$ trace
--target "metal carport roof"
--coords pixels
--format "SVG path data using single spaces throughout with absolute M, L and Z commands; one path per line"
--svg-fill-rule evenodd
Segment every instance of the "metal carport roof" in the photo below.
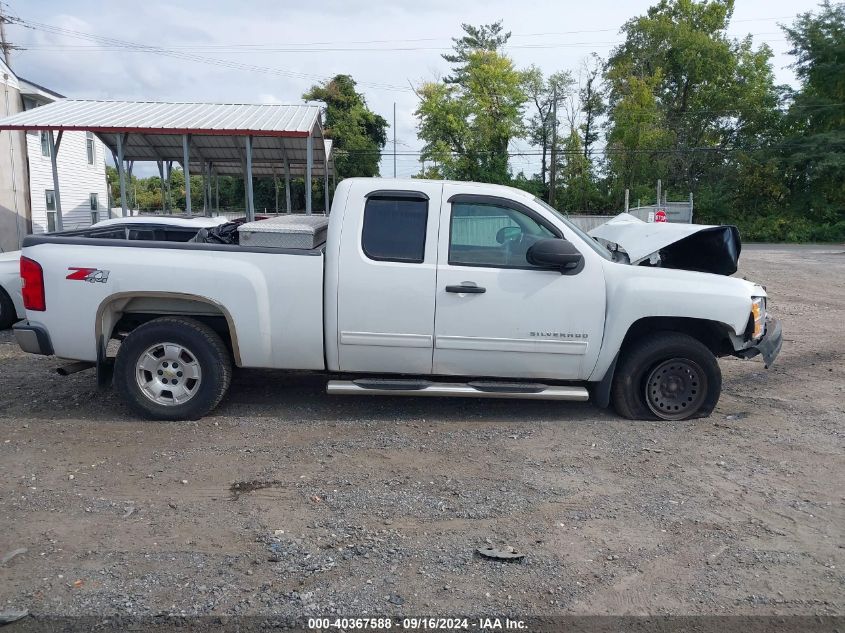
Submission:
M 322 175 L 325 161 L 325 152 L 319 105 L 246 104 L 62 100 L 0 120 L 0 130 L 64 130 L 95 132 L 113 153 L 117 153 L 116 134 L 129 134 L 123 147 L 124 159 L 142 161 L 170 160 L 183 162 L 182 134 L 191 134 L 191 171 L 195 173 L 200 170 L 202 162 L 212 162 L 220 173 L 242 173 L 244 144 L 238 137 L 253 136 L 253 174 L 258 175 L 272 175 L 272 169 L 265 163 L 278 162 L 283 148 L 286 152 L 293 172 L 303 173 L 294 166 L 305 165 L 307 138 L 310 134 L 314 140 L 314 175 Z
M 83 131 L 95 133 L 112 152 L 119 167 L 122 161 L 174 161 L 184 165 L 187 155 L 191 174 L 204 173 L 210 168 L 214 174 L 243 175 L 251 164 L 250 176 L 282 176 L 286 165 L 289 177 L 307 175 L 309 144 L 311 148 L 311 176 L 327 178 L 334 175 L 330 141 L 324 138 L 319 104 L 298 105 L 85 100 L 67 99 L 41 106 L 0 120 L 0 130 L 20 130 Z M 310 187 L 307 187 L 307 205 L 310 213 Z M 252 147 L 248 157 L 246 147 Z

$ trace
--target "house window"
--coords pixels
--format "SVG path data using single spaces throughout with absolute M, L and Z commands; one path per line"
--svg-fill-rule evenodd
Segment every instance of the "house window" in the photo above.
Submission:
M 52 190 L 45 190 L 45 201 L 47 213 L 47 232 L 53 232 L 56 230 L 56 205 L 54 191 Z
M 88 131 L 86 135 L 87 161 L 89 165 L 94 165 L 95 155 L 94 134 Z
M 50 153 L 49 132 L 45 131 L 41 131 L 40 136 L 42 156 L 49 157 Z
M 91 217 L 91 225 L 96 224 L 99 220 L 99 212 L 98 193 L 91 193 L 89 196 L 90 203 Z

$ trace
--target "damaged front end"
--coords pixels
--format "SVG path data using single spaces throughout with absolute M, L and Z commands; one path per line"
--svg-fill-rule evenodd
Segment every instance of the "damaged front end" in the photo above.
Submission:
M 737 351 L 734 355 L 740 358 L 748 359 L 761 355 L 767 369 L 771 367 L 781 350 L 783 341 L 782 327 L 780 321 L 767 316 L 763 335 L 749 346 L 743 349 Z
M 736 272 L 741 248 L 739 230 L 734 226 L 723 226 L 665 223 L 647 223 L 628 213 L 624 213 L 589 231 L 589 235 L 609 248 L 618 261 L 624 261 L 633 265 L 644 265 L 711 273 L 730 276 Z

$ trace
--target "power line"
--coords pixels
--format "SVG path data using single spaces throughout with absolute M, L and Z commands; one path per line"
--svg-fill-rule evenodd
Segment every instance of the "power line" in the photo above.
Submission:
M 683 154 L 706 153 L 716 154 L 721 153 L 754 152 L 768 150 L 783 150 L 792 148 L 787 145 L 761 145 L 748 147 L 737 146 L 731 147 L 701 147 L 679 148 L 652 148 L 632 149 L 607 147 L 588 150 L 588 155 L 602 156 L 640 154 L 652 155 L 657 154 Z M 386 152 L 382 150 L 337 150 L 350 155 L 368 155 L 377 154 L 392 158 L 392 152 Z M 506 157 L 538 157 L 543 155 L 542 151 L 537 150 L 525 151 L 505 152 Z M 555 151 L 559 155 L 583 156 L 583 150 L 571 150 L 560 148 Z M 397 153 L 398 156 L 418 157 L 426 153 L 422 150 Z M 830 149 L 837 149 L 840 144 L 845 151 L 845 143 L 830 143 Z M 499 154 L 498 152 L 488 151 L 477 151 L 476 154 L 484 155 Z M 448 152 L 448 155 L 453 157 L 462 155 L 457 152 Z
M 289 54 L 320 53 L 356 52 L 364 53 L 440 51 L 445 52 L 453 49 L 449 47 L 380 47 L 372 48 L 350 47 L 312 48 L 289 48 L 267 47 L 263 45 L 256 45 L 252 48 L 234 48 L 230 46 L 212 47 L 186 47 L 192 50 L 211 51 L 215 53 L 238 54 L 270 53 L 285 53 Z M 98 46 L 50 44 L 46 45 L 25 46 L 26 50 L 87 52 L 118 51 L 147 53 L 152 51 L 124 46 Z M 590 41 L 579 42 L 512 45 L 504 46 L 503 50 L 542 50 L 546 49 L 592 47 L 603 48 L 616 46 L 623 44 L 624 40 L 602 42 Z M 767 42 L 786 41 L 786 38 L 767 39 Z M 170 47 L 164 50 L 179 52 L 180 47 Z M 752 36 L 765 35 L 770 33 L 751 33 Z
M 100 46 L 62 45 L 31 46 L 30 50 L 131 50 L 137 52 L 145 52 L 181 54 L 183 50 L 194 51 L 207 51 L 232 53 L 253 52 L 257 51 L 287 53 L 332 52 L 386 52 L 436 50 L 442 51 L 451 50 L 451 45 L 447 47 L 434 47 L 416 46 L 363 48 L 359 46 L 338 46 L 342 44 L 368 44 L 406 42 L 444 41 L 444 38 L 422 38 L 338 41 L 299 43 L 281 47 L 276 44 L 256 43 L 234 44 L 200 44 L 161 46 L 149 45 L 104 37 L 15 17 L 8 20 L 30 29 L 71 36 L 98 42 Z M 613 46 L 624 43 L 624 39 L 604 42 L 593 41 L 522 44 L 507 44 L 504 49 L 537 49 L 584 46 Z M 613 32 L 620 29 L 605 29 L 579 30 L 521 34 L 515 34 L 511 37 L 520 38 L 573 34 Z M 779 17 L 745 20 L 736 20 L 740 22 L 783 19 Z M 749 34 L 755 36 L 779 34 L 779 32 L 762 32 Z M 207 60 L 215 63 L 222 60 Z M 323 48 L 309 48 L 314 46 L 320 46 Z
M 259 72 L 302 79 L 325 81 L 328 77 L 318 75 L 263 66 L 210 57 L 127 41 L 86 33 L 42 23 L 34 22 L 15 17 L 7 17 L 8 21 L 28 29 L 41 31 L 57 35 L 64 35 L 96 42 L 133 51 L 151 53 L 195 62 L 212 64 L 236 70 Z M 411 90 L 407 87 L 369 82 L 358 82 L 360 85 L 377 89 L 389 90 L 406 92 Z
M 309 42 L 291 42 L 287 48 L 278 48 L 278 44 L 258 43 L 204 44 L 172 45 L 165 47 L 171 50 L 185 49 L 192 50 L 206 50 L 242 48 L 246 49 L 267 48 L 284 52 L 301 50 L 305 47 L 321 46 L 356 45 L 395 43 L 434 42 L 451 42 L 454 38 L 442 37 L 408 38 L 358 40 L 340 40 Z M 565 31 L 553 31 L 533 33 L 512 33 L 511 38 L 526 38 L 580 34 L 618 32 L 621 28 L 604 28 L 602 29 L 581 29 Z M 774 16 L 736 20 L 731 23 L 738 23 L 764 21 L 771 21 L 794 18 L 796 16 Z M 331 51 L 364 50 L 370 49 L 346 48 L 332 48 L 328 49 L 313 49 Z M 427 47 L 405 48 L 405 50 L 428 50 L 428 46 Z M 576 42 L 570 44 L 602 44 L 602 42 Z M 451 50 L 451 43 L 444 49 L 440 47 L 432 47 L 430 49 Z M 779 34 L 777 32 L 753 33 L 751 35 Z M 520 47 L 532 45 L 516 45 L 510 44 L 505 47 Z M 377 50 L 401 50 L 403 49 L 382 48 Z M 24 20 L 17 18 L 22 23 Z M 615 41 L 610 43 L 620 43 Z

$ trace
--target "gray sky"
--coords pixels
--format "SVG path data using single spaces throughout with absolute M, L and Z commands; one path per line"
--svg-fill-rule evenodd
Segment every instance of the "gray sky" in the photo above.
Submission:
M 460 23 L 483 24 L 501 19 L 513 34 L 507 51 L 520 68 L 536 63 L 546 73 L 569 68 L 575 74 L 592 51 L 604 57 L 620 39 L 618 30 L 628 18 L 644 13 L 652 2 L 645 0 L 552 1 L 474 0 L 325 0 L 318 2 L 205 0 L 118 2 L 94 0 L 4 0 L 9 13 L 28 21 L 66 30 L 60 33 L 10 26 L 7 35 L 12 42 L 28 49 L 13 53 L 12 66 L 21 76 L 71 97 L 92 98 L 296 103 L 313 83 L 341 72 L 353 75 L 371 108 L 392 122 L 395 101 L 398 153 L 419 150 L 414 112 L 417 100 L 409 86 L 447 74 L 449 65 L 440 58 L 460 31 Z M 767 42 L 775 52 L 774 67 L 779 83 L 793 83 L 787 44 L 778 24 L 790 23 L 795 14 L 816 8 L 815 0 L 737 0 L 730 35 L 753 34 L 755 43 Z M 169 49 L 174 55 L 162 55 L 92 42 L 66 32 L 78 32 Z M 409 176 L 419 171 L 418 157 L 398 156 L 398 176 Z M 514 170 L 537 171 L 534 158 L 514 158 Z M 382 175 L 393 175 L 392 159 L 382 163 Z M 516 140 L 513 147 L 527 149 L 525 140 Z

